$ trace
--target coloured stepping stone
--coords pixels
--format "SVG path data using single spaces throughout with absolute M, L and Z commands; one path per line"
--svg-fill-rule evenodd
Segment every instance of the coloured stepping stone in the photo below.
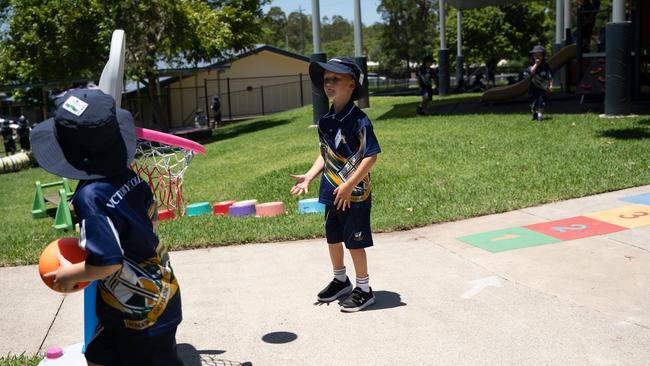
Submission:
M 210 205 L 209 202 L 201 202 L 199 203 L 198 203 L 187 205 L 186 210 L 186 215 L 189 216 L 197 216 L 210 213 L 212 210 Z
M 609 210 L 596 212 L 584 215 L 584 216 L 627 228 L 633 228 L 650 225 L 650 206 L 637 204 L 638 205 L 631 205 Z
M 621 231 L 627 229 L 623 227 L 583 216 L 578 216 L 570 218 L 525 226 L 523 227 L 561 240 L 571 240 Z
M 228 208 L 237 201 L 233 200 L 228 200 L 226 201 L 222 201 L 214 204 L 213 207 L 213 215 L 217 216 L 222 215 L 227 215 L 228 213 Z
M 233 204 L 228 208 L 228 216 L 248 216 L 255 215 L 256 211 L 256 207 L 255 207 L 257 200 L 249 200 L 247 201 L 240 201 Z
M 271 217 L 280 215 L 285 213 L 284 202 L 267 202 L 269 203 L 256 204 L 256 215 L 259 217 Z
M 311 198 L 307 199 L 303 199 L 299 201 L 299 214 L 312 213 L 325 213 L 325 205 L 319 202 L 318 203 L 318 198 Z
M 493 253 L 522 248 L 560 242 L 560 240 L 525 228 L 515 227 L 516 228 L 505 229 L 481 233 L 457 238 L 459 240 L 474 246 L 488 251 Z
M 166 209 L 164 210 L 159 210 L 158 213 L 157 217 L 159 221 L 171 219 L 175 219 L 175 215 L 174 210 L 170 209 Z
M 646 194 L 637 195 L 624 198 L 621 200 L 633 203 L 641 204 L 650 206 L 650 193 L 644 193 Z

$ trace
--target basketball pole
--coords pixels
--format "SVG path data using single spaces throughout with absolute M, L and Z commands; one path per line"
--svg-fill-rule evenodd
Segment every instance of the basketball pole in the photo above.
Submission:
M 117 109 L 121 106 L 121 100 L 123 88 L 125 49 L 125 34 L 124 30 L 115 30 L 112 35 L 109 58 L 102 72 L 98 87 L 104 92 L 114 97 Z M 93 281 L 89 286 L 84 289 L 84 344 L 82 352 L 85 352 L 87 347 L 91 340 L 98 322 L 96 311 L 97 281 Z

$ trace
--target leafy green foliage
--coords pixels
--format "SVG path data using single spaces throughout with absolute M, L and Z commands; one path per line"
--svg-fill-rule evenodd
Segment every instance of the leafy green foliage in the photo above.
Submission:
M 551 18 L 547 15 L 545 5 L 541 3 L 527 2 L 498 7 L 487 7 L 462 11 L 462 31 L 463 55 L 468 63 L 482 63 L 492 59 L 517 59 L 527 56 L 530 49 L 537 44 L 547 45 L 547 49 L 551 49 L 547 32 L 553 27 Z M 451 7 L 446 23 L 448 44 L 455 45 L 457 38 L 457 30 L 456 9 Z
M 434 26 L 435 22 L 437 3 L 432 0 L 382 0 L 378 9 L 384 22 L 384 26 L 381 33 L 380 40 L 383 54 L 378 54 L 378 60 L 380 64 L 379 72 L 390 75 L 399 76 L 409 75 L 411 70 L 411 64 L 420 60 L 425 56 L 433 54 L 435 38 Z

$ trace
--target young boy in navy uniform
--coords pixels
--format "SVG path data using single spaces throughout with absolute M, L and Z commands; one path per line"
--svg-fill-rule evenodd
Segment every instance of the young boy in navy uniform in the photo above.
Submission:
M 531 62 L 527 70 L 530 76 L 529 90 L 528 92 L 531 108 L 533 114 L 532 119 L 542 122 L 544 109 L 547 103 L 547 92 L 551 90 L 552 86 L 552 75 L 550 67 L 545 59 L 545 49 L 542 45 L 537 45 L 530 51 L 531 55 Z
M 422 62 L 416 73 L 418 84 L 422 98 L 420 105 L 417 106 L 416 113 L 419 115 L 423 115 L 427 114 L 428 103 L 432 100 L 433 94 L 433 79 L 432 81 L 433 73 L 431 67 L 434 61 L 432 56 L 428 55 L 422 58 Z
M 54 174 L 80 181 L 72 198 L 72 204 L 80 223 L 80 245 L 87 253 L 86 261 L 72 264 L 60 256 L 58 270 L 45 275 L 54 278 L 54 286 L 64 291 L 70 290 L 79 282 L 98 280 L 96 307 L 99 324 L 85 354 L 89 365 L 183 365 L 177 355 L 175 334 L 182 317 L 180 291 L 165 248 L 159 241 L 152 223 L 157 211 L 151 191 L 147 183 L 127 167 L 134 157 L 136 142 L 135 128 L 131 114 L 123 109 L 116 109 L 114 99 L 98 89 L 75 89 L 67 92 L 55 101 L 56 109 L 54 117 L 37 125 L 30 134 L 33 152 L 40 166 Z
M 13 130 L 10 125 L 10 120 L 4 120 L 0 128 L 0 132 L 2 136 L 4 145 L 4 149 L 6 156 L 8 156 L 16 153 L 16 145 L 15 140 L 13 136 Z
M 295 195 L 306 193 L 310 182 L 322 171 L 320 187 L 319 202 L 326 204 L 325 221 L 325 229 L 331 263 L 333 267 L 334 278 L 318 295 L 318 301 L 329 302 L 345 296 L 340 303 L 342 312 L 353 312 L 361 310 L 375 302 L 375 297 L 369 285 L 368 265 L 365 249 L 373 245 L 370 223 L 371 199 L 371 185 L 369 172 L 381 151 L 370 120 L 353 102 L 359 98 L 362 89 L 361 82 L 363 78 L 360 68 L 349 58 L 333 58 L 326 63 L 312 62 L 309 69 L 312 82 L 318 90 L 323 90 L 332 103 L 330 111 L 318 120 L 318 130 L 320 142 L 320 154 L 306 174 L 292 176 L 296 181 L 290 192 Z M 345 272 L 343 242 L 351 254 L 356 274 L 356 285 L 354 289 Z

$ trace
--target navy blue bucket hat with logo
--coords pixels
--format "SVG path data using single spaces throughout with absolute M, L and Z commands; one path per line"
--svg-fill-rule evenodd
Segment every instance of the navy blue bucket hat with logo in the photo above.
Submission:
M 98 89 L 74 89 L 68 91 L 55 100 L 56 111 L 53 117 L 37 125 L 30 133 L 33 154 L 40 166 L 49 172 L 59 176 L 80 180 L 97 179 L 118 175 L 125 171 L 134 158 L 137 139 L 132 115 L 126 110 L 116 109 L 114 98 Z
M 531 51 L 530 50 L 530 54 L 539 53 L 545 54 L 546 52 L 546 50 L 544 46 L 540 45 L 535 45 Z
M 364 76 L 360 68 L 353 60 L 343 57 L 338 58 L 331 58 L 327 63 L 319 62 L 311 62 L 309 68 L 309 72 L 311 80 L 316 90 L 323 93 L 324 81 L 324 75 L 325 71 L 350 75 L 355 81 L 356 85 L 351 97 L 354 100 L 359 99 L 363 93 L 363 89 L 362 85 Z

